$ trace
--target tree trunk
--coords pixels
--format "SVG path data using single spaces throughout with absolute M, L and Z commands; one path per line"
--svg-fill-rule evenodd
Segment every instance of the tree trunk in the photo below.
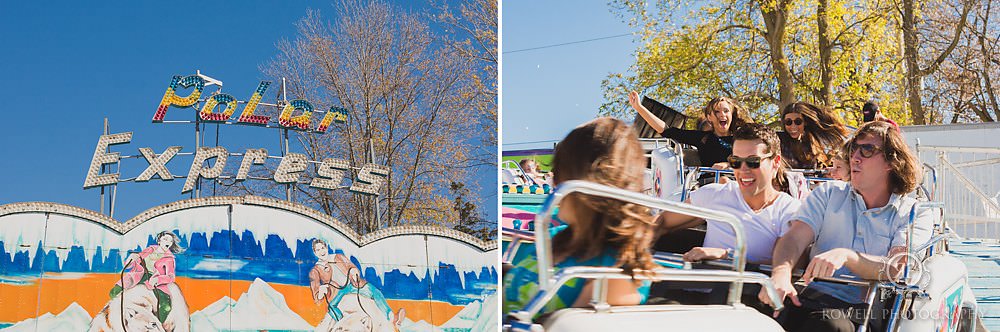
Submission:
M 984 16 L 982 26 L 982 30 L 977 39 L 982 57 L 983 67 L 980 76 L 984 83 L 985 93 L 988 97 L 994 113 L 998 116 L 1000 116 L 1000 102 L 998 102 L 996 94 L 994 93 L 991 76 L 989 76 L 991 63 L 990 59 L 990 55 L 986 47 L 987 28 L 989 25 L 989 17 L 991 10 L 992 1 L 987 1 L 987 6 L 984 11 Z M 989 117 L 989 112 L 986 110 L 987 119 L 984 119 L 984 122 L 994 122 L 993 118 Z
M 778 1 L 773 8 L 766 8 L 762 5 L 761 12 L 766 26 L 765 37 L 769 45 L 769 49 L 772 67 L 778 79 L 779 105 L 779 109 L 788 104 L 795 102 L 793 79 L 790 70 L 789 63 L 783 51 L 785 31 L 787 20 L 787 7 L 788 3 L 785 1 Z
M 928 67 L 923 69 L 919 67 L 918 45 L 914 1 L 903 1 L 902 29 L 904 36 L 904 58 L 906 65 L 907 77 L 908 103 L 911 109 L 911 115 L 912 123 L 916 125 L 926 124 L 925 112 L 922 108 L 920 92 L 922 78 L 936 71 L 940 65 L 958 45 L 963 30 L 969 13 L 973 5 L 972 0 L 964 0 L 963 5 L 963 10 L 956 25 L 953 37 L 948 46 L 930 63 Z
M 915 125 L 921 125 L 925 124 L 925 115 L 921 103 L 921 77 L 918 61 L 917 47 L 918 43 L 915 22 L 914 5 L 914 1 L 903 1 L 903 10 L 901 26 L 903 31 L 904 49 L 904 59 L 906 67 L 906 83 L 907 99 L 911 114 L 911 122 Z
M 832 104 L 832 85 L 831 60 L 832 48 L 829 36 L 828 18 L 827 14 L 828 0 L 819 0 L 817 7 L 818 48 L 819 52 L 821 81 L 820 99 L 824 106 L 830 107 Z

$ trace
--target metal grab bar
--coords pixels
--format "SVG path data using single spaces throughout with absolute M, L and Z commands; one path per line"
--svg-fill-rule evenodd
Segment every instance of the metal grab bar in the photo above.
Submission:
M 915 218 L 919 209 L 937 208 L 944 209 L 944 202 L 917 202 L 912 206 L 909 216 L 907 228 L 906 249 L 907 255 L 914 255 L 912 240 L 913 236 L 913 231 L 915 224 Z M 904 283 L 909 280 L 910 260 L 906 259 L 904 263 L 903 278 Z
M 670 269 L 657 269 L 649 271 L 634 270 L 634 276 L 624 274 L 622 269 L 605 267 L 569 267 L 560 271 L 555 277 L 551 289 L 542 289 L 533 297 L 524 310 L 509 314 L 518 321 L 530 324 L 532 320 L 556 294 L 558 288 L 570 280 L 579 278 L 590 279 L 613 279 L 667 281 L 731 282 L 736 283 L 748 282 L 760 284 L 771 300 L 772 306 L 776 311 L 781 311 L 783 305 L 769 277 L 761 273 L 753 272 L 741 272 L 721 270 L 692 270 Z
M 808 181 L 817 182 L 824 182 L 833 181 L 834 179 L 826 177 L 816 176 L 806 176 L 806 174 L 815 175 L 821 173 L 821 170 L 801 169 L 786 169 L 786 172 L 797 173 L 802 173 L 804 178 Z M 721 174 L 725 174 L 730 175 L 734 174 L 734 170 L 730 169 L 725 169 L 721 170 L 709 167 L 688 167 L 689 174 L 694 173 L 700 174 L 707 173 L 715 173 L 715 181 L 718 182 Z
M 735 217 L 730 214 L 698 207 L 688 204 L 668 201 L 621 189 L 578 180 L 571 180 L 559 185 L 551 195 L 547 198 L 535 220 L 536 230 L 536 251 L 538 266 L 539 290 L 554 290 L 553 286 L 556 282 L 553 278 L 554 271 L 552 251 L 549 234 L 550 221 L 555 209 L 568 194 L 578 193 L 618 200 L 676 213 L 702 218 L 708 220 L 716 220 L 730 225 L 734 230 L 736 245 L 734 249 L 733 270 L 742 275 L 745 269 L 746 253 L 745 233 L 741 222 Z M 742 290 L 742 279 L 737 279 L 731 285 L 727 303 L 732 304 L 739 303 Z

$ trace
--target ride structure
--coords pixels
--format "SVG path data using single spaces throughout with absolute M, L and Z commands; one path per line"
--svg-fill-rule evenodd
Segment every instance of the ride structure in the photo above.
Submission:
M 685 147 L 668 140 L 642 140 L 651 158 L 644 195 L 572 180 L 556 188 L 550 198 L 540 201 L 540 195 L 509 193 L 504 196 L 503 263 L 516 263 L 533 250 L 538 258 L 540 290 L 523 310 L 508 313 L 504 328 L 511 331 L 596 331 L 609 329 L 660 330 L 667 324 L 673 330 L 710 331 L 746 330 L 781 331 L 774 320 L 738 303 L 742 283 L 758 283 L 774 298 L 768 276 L 771 267 L 764 265 L 746 266 L 742 229 L 739 218 L 715 211 L 708 211 L 683 203 L 689 191 L 695 188 L 700 174 L 711 173 L 716 179 L 728 172 L 684 165 Z M 699 305 L 664 304 L 617 307 L 607 305 L 604 290 L 606 280 L 631 278 L 619 269 L 596 267 L 574 267 L 552 274 L 551 247 L 547 238 L 535 234 L 546 234 L 555 205 L 571 191 L 644 205 L 656 209 L 724 221 L 734 228 L 738 245 L 732 259 L 693 263 L 682 261 L 680 252 L 658 252 L 653 256 L 661 268 L 647 275 L 636 273 L 636 279 L 649 279 L 659 282 L 693 281 L 731 283 L 728 299 L 725 304 Z M 847 276 L 824 277 L 820 282 L 838 283 L 860 288 L 866 296 L 867 312 L 880 314 L 865 316 L 858 331 L 970 331 L 989 330 L 983 318 L 992 315 L 978 303 L 988 299 L 973 293 L 983 287 L 970 282 L 969 260 L 962 251 L 950 251 L 950 247 L 982 244 L 981 240 L 963 240 L 949 225 L 948 208 L 942 201 L 938 172 L 934 166 L 925 164 L 927 177 L 916 195 L 921 202 L 910 215 L 909 231 L 911 232 L 916 209 L 934 209 L 940 213 L 931 239 L 925 243 L 907 243 L 907 253 L 891 258 L 898 261 L 906 258 L 902 277 L 886 280 L 862 280 Z M 563 283 L 575 277 L 595 280 L 593 300 L 588 308 L 566 308 L 541 317 L 535 316 Z M 815 184 L 831 180 L 817 174 L 792 170 L 805 182 Z M 983 164 L 974 160 L 967 163 L 973 166 Z M 924 151 L 940 151 L 922 145 Z M 800 269 L 792 277 L 802 277 Z

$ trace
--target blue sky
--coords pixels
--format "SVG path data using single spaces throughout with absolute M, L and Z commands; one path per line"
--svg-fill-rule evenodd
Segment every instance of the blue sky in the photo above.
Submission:
M 502 129 L 503 150 L 550 147 L 576 126 L 595 117 L 603 98 L 600 83 L 609 73 L 625 71 L 634 60 L 633 52 L 636 46 L 631 36 L 627 36 L 529 51 L 506 53 L 530 48 L 625 34 L 634 32 L 612 12 L 605 1 L 503 1 L 502 30 Z M 554 142 L 530 144 L 517 143 L 550 140 Z
M 51 201 L 99 211 L 99 189 L 81 189 L 106 116 L 112 133 L 133 131 L 131 144 L 115 146 L 111 150 L 137 156 L 139 147 L 151 147 L 157 154 L 174 145 L 183 146 L 186 153 L 194 150 L 194 125 L 153 124 L 150 120 L 172 76 L 193 74 L 196 70 L 225 82 L 223 90 L 245 101 L 264 76 L 258 68 L 277 54 L 276 41 L 296 38 L 294 23 L 304 16 L 307 8 L 319 9 L 328 20 L 335 14 L 331 2 L 273 1 L 211 2 L 196 1 L 144 2 L 65 2 L 1 1 L 0 6 L 0 96 L 3 117 L 3 142 L 0 146 L 0 204 L 29 201 Z M 145 183 L 126 183 L 119 185 L 115 218 L 122 221 L 154 206 L 190 197 L 180 193 L 183 179 L 168 182 L 155 180 Z M 235 153 L 247 148 L 266 148 L 272 156 L 279 153 L 279 131 L 252 127 L 227 126 L 220 129 L 220 145 Z M 478 178 L 488 218 L 495 218 L 496 178 L 493 169 L 484 169 Z M 123 176 L 133 177 L 146 168 L 144 159 L 123 161 Z M 167 164 L 174 175 L 186 175 L 191 159 L 178 157 Z M 167 118 L 192 116 L 189 109 L 170 108 Z M 402 6 L 420 10 L 423 4 L 402 1 Z M 272 85 L 265 99 L 272 99 L 277 86 Z M 215 127 L 209 126 L 208 133 L 214 142 Z

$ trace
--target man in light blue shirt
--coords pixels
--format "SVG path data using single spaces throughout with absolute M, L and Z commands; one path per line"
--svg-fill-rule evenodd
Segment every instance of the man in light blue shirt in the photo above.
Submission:
M 847 274 L 865 279 L 878 280 L 896 274 L 898 269 L 888 263 L 890 256 L 906 252 L 907 230 L 911 212 L 915 215 L 912 245 L 921 245 L 929 239 L 933 225 L 933 212 L 929 210 L 914 210 L 916 199 L 904 196 L 916 188 L 921 166 L 905 144 L 900 133 L 888 123 L 876 121 L 864 124 L 851 139 L 849 155 L 851 182 L 828 182 L 815 189 L 792 220 L 789 230 L 776 243 L 773 258 L 772 280 L 781 298 L 787 297 L 792 301 L 784 326 L 787 331 L 854 331 L 855 327 L 848 314 L 847 308 L 863 301 L 861 290 L 855 287 L 821 282 L 813 282 L 813 278 Z M 825 294 L 833 298 L 833 304 L 825 302 L 826 309 L 808 301 L 804 306 L 792 284 L 791 273 L 796 261 L 810 244 L 814 245 L 803 278 L 809 286 L 802 292 Z M 842 314 L 830 315 L 830 310 L 844 310 Z M 761 300 L 767 302 L 767 298 L 762 292 Z

